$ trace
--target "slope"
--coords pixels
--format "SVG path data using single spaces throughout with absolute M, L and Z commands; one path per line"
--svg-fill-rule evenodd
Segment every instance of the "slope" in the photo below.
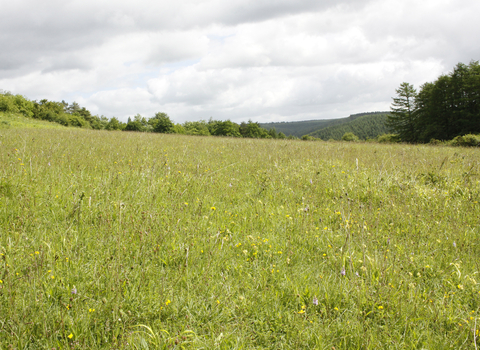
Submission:
M 385 112 L 383 113 L 379 113 L 363 115 L 353 120 L 337 125 L 329 126 L 325 128 L 322 128 L 311 133 L 309 135 L 325 140 L 331 139 L 340 140 L 346 132 L 351 132 L 363 140 L 370 138 L 374 138 L 378 136 L 389 132 L 389 131 L 385 124 L 388 114 L 389 113 Z

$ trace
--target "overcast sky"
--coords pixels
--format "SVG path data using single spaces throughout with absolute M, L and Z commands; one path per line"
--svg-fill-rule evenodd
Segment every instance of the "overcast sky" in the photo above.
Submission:
M 30 99 L 77 102 L 95 114 L 118 118 L 124 121 L 138 113 L 148 118 L 159 112 L 167 112 L 176 123 L 211 118 L 238 122 L 250 120 L 264 122 L 338 118 L 361 112 L 388 110 L 396 89 L 404 80 L 418 87 L 422 84 L 452 70 L 457 63 L 480 59 L 480 0 L 178 0 L 174 1 L 158 0 L 0 0 L 0 89 L 23 95 Z

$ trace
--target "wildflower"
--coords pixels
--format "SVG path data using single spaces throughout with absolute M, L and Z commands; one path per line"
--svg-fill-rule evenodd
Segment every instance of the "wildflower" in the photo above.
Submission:
M 313 301 L 313 305 L 316 305 L 317 307 L 318 303 L 318 298 L 317 300 L 316 296 L 314 296 Z
M 73 334 L 71 332 L 68 336 L 69 339 L 72 339 L 73 338 Z
M 460 284 L 457 286 L 458 289 L 463 290 L 464 288 L 464 286 Z
M 167 306 L 172 302 L 168 299 L 165 304 Z
M 211 210 L 215 211 L 217 209 L 215 207 L 211 207 Z
M 456 248 L 456 244 L 457 243 L 453 242 L 453 247 Z
M 345 276 L 346 272 L 345 273 L 345 269 L 346 268 L 342 267 L 341 274 L 343 276 Z
M 95 311 L 95 309 L 89 309 L 89 311 L 90 313 Z
M 72 290 L 71 289 L 71 294 L 75 294 L 76 295 L 77 294 L 77 290 L 75 286 L 74 286 Z
M 378 306 L 378 309 L 381 310 L 383 309 L 383 306 Z
M 305 311 L 303 308 L 302 310 L 298 311 L 298 314 L 302 314 L 306 312 Z

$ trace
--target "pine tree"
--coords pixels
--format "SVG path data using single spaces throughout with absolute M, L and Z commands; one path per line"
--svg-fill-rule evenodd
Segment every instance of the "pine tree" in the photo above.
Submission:
M 399 135 L 401 141 L 410 142 L 414 142 L 418 141 L 418 131 L 416 125 L 416 114 L 415 101 L 417 94 L 415 88 L 411 84 L 404 82 L 400 86 L 396 91 L 398 97 L 394 97 L 391 109 L 391 115 L 388 116 L 387 125 L 391 130 L 393 132 Z

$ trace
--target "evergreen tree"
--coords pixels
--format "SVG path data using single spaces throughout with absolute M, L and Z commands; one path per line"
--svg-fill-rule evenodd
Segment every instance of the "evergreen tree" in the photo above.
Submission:
M 393 102 L 391 108 L 391 115 L 388 116 L 387 121 L 387 125 L 393 132 L 397 133 L 402 141 L 410 142 L 414 142 L 418 141 L 418 132 L 416 126 L 416 114 L 415 101 L 417 94 L 412 84 L 404 82 L 400 86 L 396 91 L 397 97 L 393 98 Z

